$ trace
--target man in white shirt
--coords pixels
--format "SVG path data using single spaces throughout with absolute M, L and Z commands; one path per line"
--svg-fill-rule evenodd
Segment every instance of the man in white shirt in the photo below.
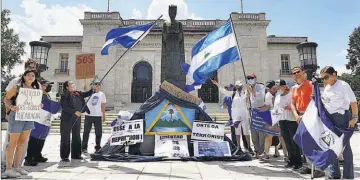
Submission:
M 323 93 L 322 94 L 322 101 L 326 109 L 329 113 L 333 122 L 334 126 L 340 129 L 346 129 L 355 127 L 358 120 L 358 106 L 356 97 L 349 84 L 344 81 L 337 79 L 337 73 L 333 67 L 327 66 L 320 71 L 321 78 L 325 85 L 326 85 Z M 345 146 L 343 153 L 343 159 L 344 163 L 343 168 L 343 179 L 354 179 L 354 172 L 353 155 L 350 143 L 350 140 Z M 335 163 L 329 166 L 330 174 L 330 179 L 340 179 L 341 177 L 340 168 L 338 158 Z M 349 111 L 349 107 L 351 107 L 351 111 Z M 341 133 L 336 135 L 341 136 Z
M 96 79 L 92 81 L 91 85 L 95 91 L 95 93 L 91 96 L 89 102 L 88 100 L 87 106 L 90 112 L 90 114 L 86 113 L 85 115 L 84 130 L 83 134 L 82 151 L 85 154 L 87 154 L 88 142 L 89 136 L 92 126 L 93 123 L 95 128 L 96 143 L 95 150 L 96 152 L 100 150 L 101 149 L 102 127 L 102 122 L 106 120 L 105 116 L 106 102 L 106 98 L 104 93 L 100 91 L 100 87 L 101 87 L 100 81 Z
M 24 67 L 26 72 L 26 70 L 29 70 L 36 71 L 38 66 L 37 62 L 35 60 L 29 59 L 26 61 Z M 6 160 L 5 154 L 6 148 L 9 142 L 9 138 L 10 134 L 8 133 L 7 132 L 3 146 L 2 161 L 2 165 L 5 165 L 5 158 Z M 20 77 L 14 78 L 14 79 L 10 81 L 5 90 L 7 92 L 12 89 L 14 85 L 19 84 L 21 80 L 21 75 Z M 22 158 L 20 162 L 23 162 L 26 156 L 28 144 L 28 142 L 27 141 L 24 145 L 24 149 Z M 36 162 L 35 162 L 28 164 L 35 167 L 38 163 Z M 6 114 L 6 120 L 8 115 L 9 114 Z M 41 87 L 40 83 L 39 82 L 39 87 Z M 36 78 L 39 78 L 37 75 Z M 7 109 L 6 111 L 8 111 Z
M 251 98 L 250 99 L 249 107 L 254 108 L 262 108 L 265 104 L 265 86 L 261 84 L 257 83 L 257 78 L 255 74 L 251 74 L 247 76 L 246 75 L 247 83 L 247 96 Z M 251 129 L 251 137 L 254 145 L 255 151 L 255 158 L 259 158 L 262 153 L 263 155 L 264 150 L 265 140 L 265 134 L 261 132 Z

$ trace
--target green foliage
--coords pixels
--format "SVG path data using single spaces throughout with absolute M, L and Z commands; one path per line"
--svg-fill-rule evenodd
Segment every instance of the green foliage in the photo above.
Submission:
M 180 119 L 167 121 L 168 120 L 166 120 L 161 119 L 157 121 L 156 124 L 152 127 L 168 127 L 172 128 L 179 127 L 185 127 L 186 129 L 187 125 Z
M 11 11 L 7 9 L 3 9 L 1 13 L 1 73 L 2 77 L 4 77 L 6 73 L 10 73 L 10 70 L 13 69 L 16 64 L 20 64 L 22 63 L 21 56 L 25 54 L 24 48 L 25 46 L 25 42 L 20 41 L 19 38 L 18 34 L 15 33 L 13 29 L 8 27 L 9 24 L 11 20 L 9 16 Z
M 11 80 L 13 80 L 16 76 L 9 74 L 4 75 L 6 76 L 2 76 L 1 83 L 1 90 L 2 92 L 5 91 L 6 86 L 7 87 Z
M 349 60 L 348 64 L 346 64 L 347 69 L 351 69 L 354 74 L 360 75 L 360 26 L 356 28 L 355 28 L 353 32 L 349 37 L 349 49 L 347 49 L 348 53 L 347 58 Z

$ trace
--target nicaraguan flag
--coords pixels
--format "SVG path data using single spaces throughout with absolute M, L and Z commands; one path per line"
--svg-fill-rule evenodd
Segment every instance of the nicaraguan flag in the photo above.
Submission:
M 318 84 L 314 82 L 314 97 L 308 106 L 306 111 L 299 125 L 296 133 L 294 137 L 295 142 L 299 145 L 306 157 L 310 159 L 315 166 L 323 170 L 327 168 L 329 165 L 334 163 L 337 157 L 341 155 L 344 147 L 349 141 L 352 135 L 354 130 L 346 128 L 346 129 L 339 128 L 334 126 L 333 122 L 329 114 L 324 107 L 321 100 L 320 91 Z
M 269 110 L 262 112 L 258 112 L 258 115 L 264 118 L 262 119 L 268 124 L 272 126 L 273 126 L 278 123 L 278 122 L 281 118 L 284 111 L 283 109 L 271 109 L 273 110 Z
M 41 120 L 37 123 L 47 126 L 51 126 L 51 122 L 52 116 L 56 114 L 59 110 L 61 106 L 59 102 L 56 102 L 49 99 L 43 98 L 42 101 L 43 107 L 41 111 L 40 118 Z
M 104 55 L 108 55 L 108 50 L 111 46 L 119 44 L 126 48 L 131 48 L 135 43 L 141 37 L 145 37 L 149 32 L 153 24 L 154 23 L 149 23 L 144 25 L 126 26 L 128 27 L 115 28 L 109 31 L 106 36 L 105 43 L 101 50 L 101 54 Z
M 183 70 L 189 78 L 190 76 L 190 81 L 187 86 L 183 89 L 188 92 L 201 88 L 201 84 L 204 84 L 206 80 L 210 77 L 210 75 L 226 64 L 233 62 L 240 59 L 240 55 L 237 48 L 237 44 L 232 27 L 230 19 L 222 25 L 204 37 L 198 42 L 195 45 L 192 49 L 192 54 L 191 65 L 184 63 L 180 64 Z

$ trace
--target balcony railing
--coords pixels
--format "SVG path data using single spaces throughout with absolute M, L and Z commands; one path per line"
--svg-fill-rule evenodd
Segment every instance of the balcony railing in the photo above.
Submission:
M 291 75 L 291 70 L 289 69 L 283 69 L 281 70 L 280 71 L 280 75 L 285 76 Z
M 71 70 L 67 69 L 55 69 L 55 74 L 69 75 L 69 71 Z

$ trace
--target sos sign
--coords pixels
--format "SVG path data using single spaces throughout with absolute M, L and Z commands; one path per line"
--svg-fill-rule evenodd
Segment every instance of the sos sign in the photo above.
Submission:
M 90 79 L 95 77 L 95 54 L 81 54 L 76 56 L 76 79 Z

